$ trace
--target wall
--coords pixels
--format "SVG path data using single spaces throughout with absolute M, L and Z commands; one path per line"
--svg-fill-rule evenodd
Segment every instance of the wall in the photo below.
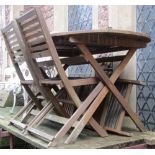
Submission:
M 118 6 L 114 5 L 116 6 L 108 6 L 109 10 L 109 27 L 112 27 L 114 29 L 123 30 L 136 31 L 136 6 L 131 5 L 133 6 L 128 5 L 124 6 Z M 131 79 L 135 80 L 136 78 L 136 54 L 135 54 L 126 67 L 125 70 L 121 76 L 123 78 Z M 136 87 L 134 86 L 132 90 L 132 91 L 129 102 L 130 103 L 133 110 L 136 111 Z M 125 122 L 125 126 L 131 126 L 135 127 L 133 124 L 130 120 L 126 121 Z
M 49 31 L 53 31 L 54 29 L 54 6 L 52 5 L 41 5 L 40 7 L 42 11 L 48 27 L 49 29 Z M 23 9 L 20 13 L 21 15 L 25 13 L 33 8 L 33 5 L 25 5 L 24 4 Z
M 5 73 L 5 68 L 6 68 L 11 65 L 9 57 L 7 52 L 6 51 L 5 47 L 2 36 L 0 40 L 1 41 L 0 58 L 1 56 L 0 61 L 0 81 L 4 81 L 5 79 L 10 77 L 11 76 L 6 77 L 4 73 Z M 9 24 L 12 19 L 12 6 L 8 5 L 3 5 L 0 7 L 1 11 L 1 14 L 2 12 L 1 17 L 2 17 L 0 23 L 1 21 L 1 26 L 0 28 L 3 28 L 4 26 Z
M 151 38 L 151 42 L 147 44 L 149 45 L 145 48 L 140 49 L 137 53 L 137 79 L 140 80 L 145 81 L 145 86 L 137 86 L 137 112 L 144 123 L 145 127 L 149 130 L 155 131 L 155 5 L 137 5 L 136 9 L 137 11 L 137 31 L 142 32 L 148 34 Z
M 54 27 L 53 31 L 56 32 L 64 32 L 68 31 L 68 6 L 66 5 L 55 5 L 54 8 L 54 24 L 53 28 Z

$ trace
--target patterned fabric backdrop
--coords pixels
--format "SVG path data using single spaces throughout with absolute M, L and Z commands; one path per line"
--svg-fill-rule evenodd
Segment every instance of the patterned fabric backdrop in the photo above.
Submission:
M 146 86 L 137 86 L 137 111 L 139 114 L 141 119 L 145 125 L 149 130 L 151 130 L 155 131 L 155 6 L 150 6 L 145 5 L 145 6 L 140 5 L 138 6 L 137 7 L 137 31 L 146 33 L 150 36 L 152 41 L 151 42 L 147 47 L 148 48 L 140 49 L 137 53 L 137 80 L 142 80 L 146 82 Z

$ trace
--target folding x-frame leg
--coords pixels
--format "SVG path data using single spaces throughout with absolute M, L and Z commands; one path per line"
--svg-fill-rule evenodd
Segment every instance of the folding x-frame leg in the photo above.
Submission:
M 114 85 L 113 83 L 114 83 L 112 79 L 109 79 L 105 72 L 102 69 L 93 57 L 86 46 L 82 44 L 77 44 L 77 46 L 83 54 L 86 60 L 88 60 L 98 74 L 100 78 L 106 86 L 104 91 L 102 95 L 103 96 L 105 96 L 107 94 L 108 90 L 109 89 L 114 95 L 118 100 L 122 106 L 129 115 L 130 117 L 134 122 L 138 128 L 142 131 L 146 131 L 145 127 L 144 126 L 136 114 L 133 112 L 128 103 L 120 93 Z M 78 136 L 91 117 L 93 113 L 94 113 L 97 108 L 97 101 L 99 105 L 99 103 L 97 100 L 98 97 L 97 97 L 88 109 L 82 118 L 77 125 L 77 127 L 76 127 L 68 138 L 66 142 L 67 143 L 69 143 L 75 141 Z M 118 72 L 122 72 L 123 71 L 123 67 L 116 71 Z M 132 54 L 131 55 L 135 52 L 135 49 L 134 49 L 131 51 L 128 52 Z M 74 38 L 71 39 L 74 40 Z M 100 96 L 100 95 L 101 94 L 97 95 Z
M 99 106 L 109 91 L 110 90 L 101 83 L 103 82 L 99 82 L 99 83 L 96 87 L 96 89 L 100 88 L 101 91 L 100 91 L 98 95 L 95 99 L 91 104 L 91 105 L 87 102 L 81 105 L 71 117 L 61 129 L 53 138 L 53 139 L 49 145 L 49 147 L 51 146 L 55 146 L 60 139 L 65 135 L 74 123 L 83 113 L 85 111 L 85 109 L 86 111 L 84 115 L 80 121 L 75 129 L 77 129 L 81 126 L 83 130 L 84 127 L 88 122 L 91 118 L 93 114 Z M 111 76 L 110 79 L 112 83 L 116 83 L 115 82 L 122 72 L 126 65 L 134 54 L 136 50 L 137 49 L 131 49 L 133 50 L 129 50 L 129 51 L 123 60 L 119 65 Z M 82 130 L 80 130 L 77 135 L 75 139 L 76 139 L 79 134 Z M 88 108 L 88 110 L 87 111 L 86 109 Z M 89 109 L 88 107 L 90 105 Z

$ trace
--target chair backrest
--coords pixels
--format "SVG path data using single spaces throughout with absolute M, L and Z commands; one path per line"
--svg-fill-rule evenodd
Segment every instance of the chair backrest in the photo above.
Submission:
M 19 41 L 26 61 L 27 61 L 28 66 L 35 81 L 35 83 L 43 96 L 44 96 L 46 100 L 52 102 L 55 106 L 58 113 L 64 116 L 68 116 L 68 115 L 62 107 L 56 97 L 54 96 L 53 91 L 51 92 L 52 87 L 55 92 L 55 87 L 58 88 L 55 83 L 55 80 L 52 86 L 51 84 L 46 85 L 41 84 L 42 80 L 48 79 L 51 77 L 56 77 L 57 74 L 53 75 L 52 71 L 56 71 L 56 68 L 55 70 L 53 69 L 54 63 L 46 63 L 47 59 L 52 59 L 51 53 L 51 49 L 55 48 L 54 44 L 49 32 L 42 14 L 40 9 L 38 8 L 34 8 L 22 16 L 15 20 L 14 24 L 18 38 Z M 38 58 L 40 58 L 42 62 L 43 63 L 39 63 Z M 58 54 L 57 57 L 58 59 Z
M 22 66 L 20 65 L 24 64 L 24 66 L 28 66 L 25 60 L 24 54 L 23 53 L 21 49 L 21 45 L 17 36 L 17 34 L 14 26 L 14 22 L 12 21 L 10 24 L 1 30 L 4 40 L 6 47 L 11 59 L 14 66 L 17 74 L 21 82 L 24 82 L 25 84 L 23 85 L 30 97 L 35 103 L 40 110 L 42 107 L 39 100 L 37 98 L 36 100 L 35 94 L 38 93 L 38 89 L 33 85 L 33 88 L 32 85 L 33 83 L 30 85 L 27 83 L 25 83 L 26 81 L 24 80 L 30 80 L 28 79 L 27 79 L 22 70 Z M 26 73 L 31 75 L 31 74 L 28 68 L 29 67 L 25 67 L 28 69 L 26 69 L 28 73 Z M 30 89 L 29 85 L 30 86 L 32 87 Z M 32 76 L 29 77 L 32 78 Z
M 56 69 L 52 69 L 54 68 L 53 63 L 49 63 L 49 60 L 51 60 L 51 56 L 49 52 L 49 49 L 46 38 L 45 39 L 45 34 L 43 31 L 42 27 L 43 27 L 40 23 L 41 20 L 42 20 L 43 24 L 45 22 L 44 19 L 41 19 L 40 20 L 40 16 L 38 13 L 40 10 L 38 8 L 34 8 L 22 16 L 17 19 L 16 18 L 16 23 L 19 29 L 22 39 L 25 42 L 21 42 L 21 45 L 22 43 L 27 54 L 26 56 L 30 62 L 30 59 L 33 59 L 38 67 L 39 67 L 37 71 L 40 79 L 46 78 L 50 78 L 56 76 Z M 45 25 L 46 28 L 46 24 L 43 25 Z M 36 70 L 36 67 L 35 68 Z
M 17 73 L 20 80 L 25 80 L 26 78 L 26 77 L 23 71 L 22 70 L 22 66 L 26 67 L 27 68 L 26 71 L 27 69 L 27 74 L 31 74 L 30 73 L 26 65 L 26 64 L 23 54 L 21 50 L 21 48 L 16 35 L 15 30 L 14 32 L 13 22 L 11 22 L 11 23 L 1 30 L 4 40 L 6 47 L 11 59 Z M 30 77 L 31 79 L 31 76 Z
M 45 78 L 42 71 L 38 66 L 39 66 L 37 63 L 36 57 L 34 58 L 33 59 L 34 53 L 40 53 L 42 57 L 49 56 L 53 61 L 57 71 L 58 71 L 59 75 L 61 78 L 66 89 L 71 92 L 70 96 L 72 97 L 70 98 L 76 98 L 76 104 L 79 105 L 80 105 L 80 101 L 75 92 L 68 81 L 68 79 L 63 68 L 58 55 L 57 50 L 54 43 L 47 26 L 43 16 L 40 9 L 38 7 L 33 9 L 21 17 L 16 20 L 16 23 L 19 29 L 21 36 L 23 40 L 23 46 L 26 53 L 27 51 L 27 55 L 29 55 L 28 61 L 34 63 L 34 61 L 37 65 L 35 67 L 34 65 L 33 71 L 35 70 L 36 73 L 39 80 L 45 79 Z

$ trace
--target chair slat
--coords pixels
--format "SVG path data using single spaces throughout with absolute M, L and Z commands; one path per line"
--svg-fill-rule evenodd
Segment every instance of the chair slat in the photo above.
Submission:
M 23 30 L 23 31 L 25 35 L 31 33 L 31 32 L 41 30 L 40 25 L 39 27 L 39 23 L 37 24 L 36 24 L 28 28 Z
M 9 24 L 4 28 L 0 31 L 3 31 L 1 32 L 7 34 L 9 30 L 10 32 L 12 28 L 12 23 Z
M 46 133 L 36 129 L 29 127 L 28 130 L 29 132 L 37 137 L 39 137 L 48 142 L 52 140 L 53 138 L 54 137 Z
M 12 42 L 10 42 L 10 46 L 12 47 L 17 46 L 19 46 L 19 44 L 17 40 L 16 40 Z
M 33 9 L 31 10 L 19 18 L 18 21 L 21 23 L 25 21 L 33 16 L 37 15 L 36 14 L 36 11 Z
M 28 22 L 23 24 L 22 27 L 24 30 L 29 29 L 29 28 L 39 24 L 38 20 L 39 19 L 35 18 L 33 19 Z
M 41 31 L 38 31 L 34 32 L 34 33 L 27 36 L 25 34 L 25 38 L 28 40 L 29 40 L 40 37 L 41 36 L 43 36 L 43 33 Z
M 47 50 L 48 48 L 47 44 L 42 44 L 44 45 L 40 45 L 33 47 L 31 47 L 31 50 L 33 53 Z
M 19 45 L 15 46 L 13 46 L 10 48 L 14 51 L 21 51 Z
M 32 58 L 35 58 L 33 59 L 38 58 L 49 57 L 50 55 L 49 51 L 47 50 L 40 52 L 32 53 Z
M 15 35 L 10 36 L 12 37 L 7 37 L 7 38 L 9 42 L 13 42 L 14 40 L 18 40 L 17 39 Z
M 15 34 L 14 30 L 10 31 L 9 31 L 5 33 L 6 37 L 9 38 L 13 37 Z

